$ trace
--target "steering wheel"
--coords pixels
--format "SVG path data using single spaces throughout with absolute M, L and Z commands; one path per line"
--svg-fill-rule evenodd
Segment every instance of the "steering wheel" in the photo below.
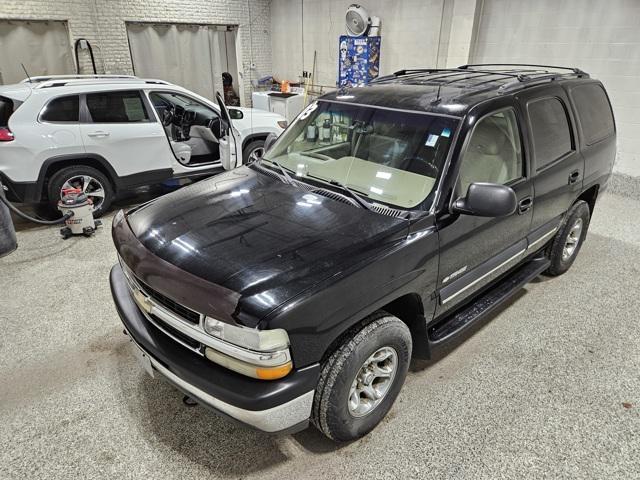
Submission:
M 172 104 L 172 106 L 166 107 L 163 112 L 162 119 L 162 124 L 165 128 L 171 125 L 175 116 L 175 108 Z
M 178 115 L 178 118 L 175 119 L 179 121 L 179 125 L 177 125 L 181 132 L 182 137 L 185 141 L 190 139 L 191 126 L 194 125 L 197 115 L 195 111 L 188 110 L 184 109 L 181 115 Z
M 403 160 L 402 165 L 405 165 L 404 170 L 422 175 L 428 176 L 436 179 L 439 173 L 439 168 L 434 164 L 430 162 L 419 156 L 414 157 L 408 157 Z

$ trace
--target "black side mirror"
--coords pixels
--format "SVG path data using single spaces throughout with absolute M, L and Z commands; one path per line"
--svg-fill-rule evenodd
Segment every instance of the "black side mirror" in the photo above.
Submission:
M 487 217 L 499 217 L 511 215 L 515 212 L 517 205 L 517 198 L 513 189 L 504 185 L 488 183 L 472 183 L 468 188 L 466 196 L 458 199 L 454 202 L 452 209 L 453 213 Z
M 266 153 L 273 145 L 276 141 L 278 137 L 273 133 L 269 133 L 265 140 L 264 145 L 264 152 Z
M 244 116 L 242 111 L 237 109 L 229 108 L 228 111 L 229 111 L 229 115 L 232 120 L 238 120 L 243 119 Z

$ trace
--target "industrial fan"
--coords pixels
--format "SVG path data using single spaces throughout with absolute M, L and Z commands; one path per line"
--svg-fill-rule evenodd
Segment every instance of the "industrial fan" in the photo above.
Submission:
M 346 11 L 346 27 L 348 35 L 355 37 L 362 36 L 366 34 L 371 24 L 371 19 L 368 14 L 368 13 L 363 7 L 358 4 L 351 4 Z

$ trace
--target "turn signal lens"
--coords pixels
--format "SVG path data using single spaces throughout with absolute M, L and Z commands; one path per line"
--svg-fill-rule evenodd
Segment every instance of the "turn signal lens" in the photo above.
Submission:
M 209 360 L 228 369 L 244 375 L 258 379 L 267 380 L 273 380 L 285 377 L 292 369 L 292 362 L 290 361 L 282 365 L 273 367 L 259 367 L 237 359 L 210 348 L 205 348 L 205 355 Z
M 282 121 L 277 121 L 277 123 L 282 129 L 286 129 L 288 125 L 288 121 L 284 120 Z
M 277 367 L 266 368 L 262 367 L 256 369 L 257 378 L 265 380 L 272 380 L 282 378 L 289 374 L 292 369 L 292 364 L 293 363 L 289 362 L 285 364 Z

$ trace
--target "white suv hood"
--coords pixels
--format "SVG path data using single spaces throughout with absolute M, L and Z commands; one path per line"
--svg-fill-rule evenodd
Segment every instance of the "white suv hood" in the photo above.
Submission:
M 286 120 L 282 115 L 272 112 L 264 110 L 253 108 L 230 106 L 226 108 L 240 110 L 246 118 L 253 114 L 253 119 L 258 118 L 270 119 L 274 121 Z

